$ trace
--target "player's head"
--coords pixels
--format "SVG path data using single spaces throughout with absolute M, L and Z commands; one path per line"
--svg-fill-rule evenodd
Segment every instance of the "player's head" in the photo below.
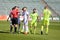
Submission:
M 48 9 L 48 8 L 47 4 L 44 8 L 44 9 Z
M 11 9 L 14 10 L 20 8 L 17 6 L 15 6 Z
M 23 11 L 27 11 L 27 7 L 23 7 L 22 9 Z
M 34 8 L 33 11 L 33 13 L 36 13 L 36 8 Z

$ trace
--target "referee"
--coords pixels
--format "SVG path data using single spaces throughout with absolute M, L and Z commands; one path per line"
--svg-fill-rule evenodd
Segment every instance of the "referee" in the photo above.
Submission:
M 18 19 L 19 7 L 15 6 L 12 8 L 12 10 L 10 14 L 12 18 L 12 24 L 14 27 L 14 33 L 16 33 L 18 24 Z

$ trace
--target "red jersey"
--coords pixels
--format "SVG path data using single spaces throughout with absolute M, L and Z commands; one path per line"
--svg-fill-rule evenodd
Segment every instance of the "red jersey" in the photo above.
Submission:
M 13 9 L 15 10 L 12 10 L 10 14 L 14 17 L 12 18 L 18 18 L 18 16 L 19 10 L 17 9 Z

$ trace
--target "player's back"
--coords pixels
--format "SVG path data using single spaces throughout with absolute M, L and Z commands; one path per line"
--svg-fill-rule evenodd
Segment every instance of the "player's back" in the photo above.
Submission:
M 44 9 L 43 14 L 44 21 L 45 20 L 49 20 L 49 18 L 51 14 L 50 10 L 46 9 Z

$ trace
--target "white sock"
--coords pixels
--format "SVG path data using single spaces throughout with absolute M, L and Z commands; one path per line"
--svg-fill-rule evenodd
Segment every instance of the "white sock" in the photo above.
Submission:
M 23 29 L 22 29 L 24 32 L 24 26 L 23 24 Z
M 28 26 L 26 26 L 26 32 L 29 32 Z

